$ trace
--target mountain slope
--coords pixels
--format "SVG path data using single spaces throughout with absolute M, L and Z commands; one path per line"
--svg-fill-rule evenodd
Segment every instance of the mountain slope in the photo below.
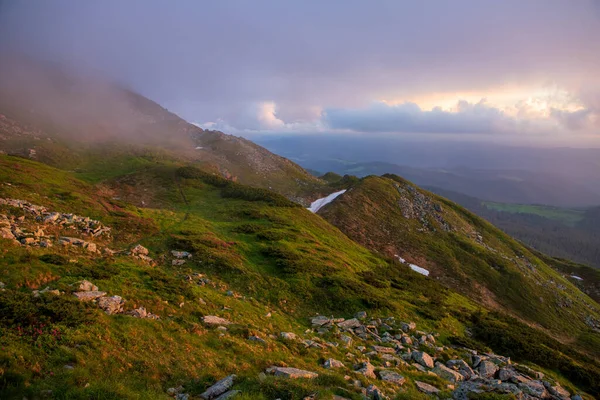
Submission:
M 0 66 L 0 152 L 25 156 L 59 167 L 93 173 L 99 163 L 112 164 L 116 168 L 121 164 L 126 169 L 168 159 L 174 162 L 193 162 L 207 170 L 241 182 L 274 190 L 291 198 L 304 199 L 304 194 L 321 185 L 320 181 L 297 165 L 245 139 L 215 131 L 206 131 L 185 121 L 147 98 L 111 83 L 67 73 L 57 68 L 13 56 Z M 97 147 L 105 147 L 107 151 L 99 152 Z
M 523 320 L 540 326 L 567 341 L 568 337 L 583 338 L 593 328 L 598 329 L 598 304 L 578 290 L 574 285 L 543 262 L 530 250 L 487 222 L 449 201 L 425 191 L 396 176 L 388 175 L 381 177 L 371 176 L 363 179 L 335 201 L 322 209 L 319 214 L 359 243 L 388 256 L 398 255 L 406 260 L 430 271 L 431 275 L 445 285 L 469 296 L 481 304 L 507 311 Z

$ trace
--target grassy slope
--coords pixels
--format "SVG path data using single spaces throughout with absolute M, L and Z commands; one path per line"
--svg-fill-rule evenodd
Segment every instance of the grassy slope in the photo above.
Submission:
M 477 301 L 506 310 L 524 320 L 538 325 L 564 340 L 579 338 L 581 347 L 594 352 L 583 338 L 587 337 L 589 330 L 583 320 L 589 314 L 598 319 L 598 305 L 540 259 L 534 253 L 487 222 L 449 201 L 424 191 L 420 191 L 442 207 L 444 219 L 455 229 L 447 233 L 431 218 L 430 223 L 438 228 L 434 231 L 423 231 L 421 220 L 404 218 L 399 203 L 400 195 L 396 187 L 411 184 L 399 178 L 367 177 L 320 213 L 324 217 L 361 244 L 385 254 L 398 254 L 410 261 L 433 271 L 434 275 L 447 285 L 467 294 Z M 572 302 L 572 307 L 560 307 L 559 302 Z M 482 236 L 484 245 L 475 240 L 477 233 Z M 590 306 L 596 310 L 589 312 Z
M 476 308 L 466 299 L 449 292 L 433 282 L 361 248 L 315 214 L 298 207 L 274 207 L 262 202 L 223 198 L 219 188 L 194 179 L 180 181 L 187 203 L 176 189 L 176 168 L 162 167 L 149 168 L 130 177 L 134 180 L 154 182 L 156 188 L 166 185 L 170 189 L 157 191 L 161 201 L 172 203 L 170 209 L 140 209 L 103 196 L 103 192 L 68 173 L 24 159 L 0 156 L 0 196 L 25 199 L 52 209 L 97 217 L 115 230 L 114 242 L 102 243 L 117 251 L 140 241 L 160 263 L 156 268 L 124 255 L 108 259 L 62 248 L 30 249 L 2 242 L 0 266 L 6 289 L 0 296 L 4 312 L 0 326 L 2 386 L 3 393 L 34 395 L 41 390 L 52 389 L 55 398 L 166 398 L 165 389 L 183 382 L 190 393 L 198 393 L 209 383 L 233 371 L 241 377 L 240 387 L 251 397 L 302 396 L 319 389 L 325 396 L 340 385 L 342 373 L 325 372 L 318 364 L 323 357 L 344 358 L 345 350 L 310 351 L 272 339 L 266 347 L 246 340 L 250 333 L 264 337 L 284 331 L 303 332 L 310 316 L 317 312 L 348 316 L 364 308 L 371 314 L 416 320 L 423 329 L 437 329 L 445 336 L 462 334 L 463 324 L 457 320 L 462 310 L 466 313 Z M 49 286 L 70 293 L 70 284 L 87 278 L 109 293 L 124 296 L 128 308 L 143 306 L 162 317 L 160 321 L 141 320 L 122 315 L 108 316 L 94 308 L 69 300 L 68 293 L 59 297 L 44 295 L 39 301 L 31 297 L 31 289 Z M 317 382 L 281 384 L 269 379 L 261 383 L 257 378 L 258 372 L 278 361 L 321 372 L 323 376 Z M 224 316 L 238 324 L 225 336 L 201 326 L 200 317 L 210 314 Z M 193 250 L 195 259 L 182 267 L 174 267 L 162 255 L 172 248 Z M 51 317 L 40 334 L 26 329 L 37 327 L 46 309 L 63 308 L 63 318 Z M 194 271 L 206 274 L 217 286 L 198 286 L 185 281 L 184 276 Z M 44 254 L 57 254 L 76 261 L 57 265 L 40 260 Z M 230 289 L 245 297 L 239 299 L 224 295 Z M 26 330 L 20 333 L 10 315 Z M 65 364 L 75 365 L 74 371 L 64 369 Z M 274 314 L 270 319 L 264 316 L 269 310 Z M 418 396 L 409 384 L 409 393 Z

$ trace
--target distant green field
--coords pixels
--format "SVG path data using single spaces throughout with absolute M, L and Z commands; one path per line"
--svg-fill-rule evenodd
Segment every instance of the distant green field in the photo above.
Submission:
M 576 209 L 539 205 L 516 204 L 489 202 L 484 202 L 484 204 L 488 209 L 512 213 L 531 214 L 536 215 L 561 222 L 569 226 L 573 226 L 584 218 L 585 209 Z

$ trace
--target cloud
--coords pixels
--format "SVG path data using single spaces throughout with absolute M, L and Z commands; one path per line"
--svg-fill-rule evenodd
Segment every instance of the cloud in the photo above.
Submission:
M 519 127 L 519 121 L 513 117 L 507 115 L 502 111 L 489 105 L 483 100 L 473 104 L 463 100 L 458 102 L 454 110 L 446 110 L 436 107 L 429 111 L 423 110 L 415 103 L 405 103 L 397 105 L 389 105 L 382 102 L 374 103 L 369 107 L 361 109 L 327 109 L 323 115 L 324 120 L 328 126 L 334 129 L 344 129 L 353 131 L 368 132 L 413 133 L 454 133 L 461 134 L 514 132 Z

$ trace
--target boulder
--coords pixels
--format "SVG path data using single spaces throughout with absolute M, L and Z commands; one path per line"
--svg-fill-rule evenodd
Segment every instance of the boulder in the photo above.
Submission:
M 86 291 L 82 292 L 76 292 L 72 294 L 79 299 L 81 301 L 92 301 L 97 299 L 106 295 L 106 292 L 98 291 Z
M 272 374 L 278 377 L 283 377 L 291 379 L 313 379 L 318 377 L 318 374 L 314 372 L 299 369 L 295 368 L 283 367 L 271 367 L 267 369 L 267 372 Z
M 511 370 L 513 369 L 505 368 L 501 368 L 498 372 L 497 377 L 502 381 L 510 381 L 513 376 L 515 376 L 515 371 Z
M 464 376 L 454 370 L 447 367 L 443 364 L 439 362 L 437 362 L 434 369 L 431 371 L 440 377 L 454 383 L 454 382 L 458 382 L 464 380 Z
M 440 390 L 433 386 L 429 384 L 423 382 L 417 381 L 415 381 L 415 385 L 416 385 L 418 390 L 424 393 L 429 395 L 433 395 L 438 393 L 441 391 Z
M 149 254 L 149 250 L 143 246 L 139 244 L 138 244 L 131 249 L 131 254 L 136 255 L 142 255 L 146 256 Z
M 210 326 L 218 326 L 229 325 L 232 323 L 231 322 L 223 318 L 215 316 L 203 316 L 202 319 L 203 323 Z
M 498 370 L 498 367 L 493 362 L 486 360 L 484 360 L 479 363 L 478 370 L 480 376 L 484 377 L 489 378 L 493 377 Z
M 280 336 L 283 340 L 289 341 L 293 341 L 297 339 L 297 335 L 295 333 L 289 332 L 282 332 L 281 331 Z
M 373 365 L 370 362 L 366 361 L 361 364 L 357 370 L 357 372 L 358 372 L 364 375 L 365 377 L 375 379 L 376 377 L 375 373 L 375 369 Z
M 358 319 L 354 318 L 349 320 L 343 321 L 337 324 L 337 326 L 341 329 L 345 329 L 345 330 L 357 328 L 362 325 L 361 324 L 361 323 Z
M 402 331 L 407 332 L 408 332 L 412 331 L 416 329 L 416 325 L 414 322 L 410 322 L 406 323 L 404 321 L 401 325 L 401 327 Z
M 394 349 L 390 347 L 379 346 L 373 345 L 375 346 L 371 346 L 372 350 L 373 350 L 378 353 L 394 354 L 396 353 L 395 349 Z
M 311 322 L 313 326 L 321 326 L 329 323 L 330 321 L 330 319 L 324 316 L 318 316 L 311 319 Z
M 544 381 L 543 383 L 546 388 L 550 394 L 562 400 L 569 400 L 570 398 L 570 394 L 568 391 L 558 384 L 554 385 L 555 386 L 552 385 L 548 382 Z
M 216 398 L 221 395 L 229 391 L 233 385 L 235 378 L 236 380 L 236 375 L 230 375 L 220 380 L 213 385 L 209 387 L 206 391 L 201 394 L 200 393 L 200 397 L 205 400 L 210 400 Z
M 77 283 L 79 284 L 78 289 L 80 291 L 98 291 L 98 287 L 90 282 L 86 280 L 83 280 Z
M 182 259 L 186 258 L 188 259 L 192 258 L 192 254 L 186 251 L 180 251 L 172 250 L 171 252 L 172 256 L 178 259 Z
M 377 386 L 373 385 L 369 385 L 366 389 L 366 393 L 367 397 L 373 400 L 382 400 L 386 399 L 385 395 L 383 393 Z
M 344 366 L 344 364 L 340 361 L 330 358 L 326 360 L 324 364 L 324 368 L 331 369 L 339 368 L 343 368 Z
M 543 398 L 547 397 L 548 393 L 544 385 L 541 381 L 532 380 L 524 383 L 518 384 L 519 389 L 521 389 L 524 393 L 534 397 Z
M 393 383 L 397 385 L 402 385 L 406 382 L 406 378 L 394 371 L 388 370 L 382 370 L 379 372 L 380 380 L 388 382 Z
M 99 307 L 103 310 L 109 315 L 117 314 L 123 312 L 123 308 L 125 301 L 119 296 L 112 296 L 108 297 L 102 297 L 98 299 L 97 303 Z
M 249 335 L 248 340 L 257 342 L 262 344 L 266 344 L 266 341 L 263 339 L 257 336 L 250 336 Z
M 418 351 L 416 351 L 412 353 L 412 359 L 423 366 L 431 369 L 432 368 L 434 367 L 434 362 L 431 356 L 424 352 Z

